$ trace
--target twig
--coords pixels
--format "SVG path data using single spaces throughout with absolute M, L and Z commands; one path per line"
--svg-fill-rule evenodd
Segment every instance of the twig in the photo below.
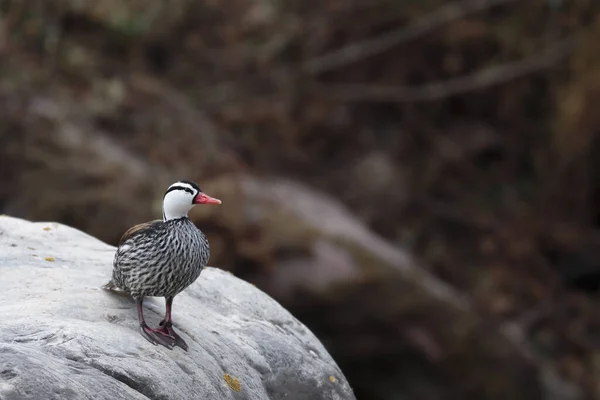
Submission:
M 471 13 L 483 10 L 498 5 L 511 3 L 520 0 L 462 0 L 444 6 L 409 25 L 378 36 L 353 43 L 307 62 L 301 68 L 303 72 L 315 75 L 338 68 L 386 51 L 404 42 L 411 40 L 452 21 Z
M 413 87 L 381 86 L 365 84 L 346 84 L 318 85 L 316 89 L 324 95 L 348 101 L 395 102 L 424 102 L 438 100 L 462 93 L 479 90 L 495 85 L 500 84 L 531 73 L 550 67 L 573 51 L 574 36 L 560 41 L 536 54 L 518 61 L 510 62 L 497 66 L 486 68 L 472 74 Z
M 472 212 L 461 209 L 429 197 L 417 196 L 411 200 L 411 203 L 418 207 L 421 207 L 434 216 L 446 222 L 450 222 L 472 229 L 483 232 L 496 232 L 500 229 L 500 225 L 493 216 L 483 215 L 476 215 Z

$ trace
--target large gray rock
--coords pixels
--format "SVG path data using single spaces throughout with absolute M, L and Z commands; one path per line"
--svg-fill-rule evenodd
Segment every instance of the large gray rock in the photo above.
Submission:
M 232 399 L 334 399 L 339 400 L 354 399 L 354 395 L 338 366 L 311 332 L 277 303 L 252 285 L 216 268 L 207 268 L 193 285 L 174 299 L 174 323 L 190 347 L 189 353 L 177 348 L 172 350 L 152 345 L 139 335 L 135 305 L 129 297 L 115 294 L 100 289 L 110 276 L 115 248 L 72 228 L 54 223 L 34 223 L 0 215 L 0 400 L 30 399 L 205 399 L 209 400 Z M 149 324 L 157 324 L 164 311 L 164 300 L 149 298 L 145 302 Z

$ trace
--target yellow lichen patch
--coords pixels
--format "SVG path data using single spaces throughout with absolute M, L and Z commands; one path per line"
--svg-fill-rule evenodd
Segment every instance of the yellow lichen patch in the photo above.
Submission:
M 49 262 L 53 262 L 56 260 L 52 257 L 46 257 L 45 260 Z
M 224 374 L 223 378 L 228 385 L 231 389 L 237 392 L 241 392 L 241 385 L 239 379 L 236 378 L 228 374 Z
M 49 231 L 52 229 L 49 227 L 44 227 L 43 230 L 45 231 Z
M 329 380 L 334 383 L 338 380 L 333 376 L 329 376 Z

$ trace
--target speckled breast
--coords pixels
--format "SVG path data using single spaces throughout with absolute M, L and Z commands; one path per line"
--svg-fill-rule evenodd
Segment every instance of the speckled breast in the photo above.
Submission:
M 141 296 L 173 296 L 182 291 L 196 280 L 209 259 L 210 251 L 208 240 L 202 232 L 187 218 L 166 221 L 148 232 L 136 236 L 125 242 L 117 252 L 115 259 L 115 272 L 120 272 L 114 276 L 117 285 L 131 293 L 134 297 Z

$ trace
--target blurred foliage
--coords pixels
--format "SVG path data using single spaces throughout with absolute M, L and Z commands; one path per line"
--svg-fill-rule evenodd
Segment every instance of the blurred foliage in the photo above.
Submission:
M 590 396 L 600 398 L 598 362 L 600 316 L 590 296 L 573 290 L 568 284 L 589 285 L 600 277 L 600 174 L 599 139 L 600 55 L 597 42 L 600 32 L 599 4 L 591 0 L 552 1 L 491 0 L 487 1 L 307 0 L 182 0 L 172 1 L 6 0 L 0 4 L 0 119 L 0 205 L 4 211 L 34 219 L 52 219 L 67 222 L 113 243 L 128 225 L 156 215 L 157 204 L 141 205 L 175 175 L 186 173 L 200 180 L 234 171 L 291 176 L 338 196 L 383 237 L 412 250 L 434 274 L 468 294 L 489 320 L 519 323 L 541 362 L 555 367 Z M 366 369 L 347 360 L 343 367 L 361 399 L 391 399 L 388 394 L 372 394 Z M 80 168 L 95 179 L 70 177 Z M 414 398 L 443 398 L 431 393 Z

